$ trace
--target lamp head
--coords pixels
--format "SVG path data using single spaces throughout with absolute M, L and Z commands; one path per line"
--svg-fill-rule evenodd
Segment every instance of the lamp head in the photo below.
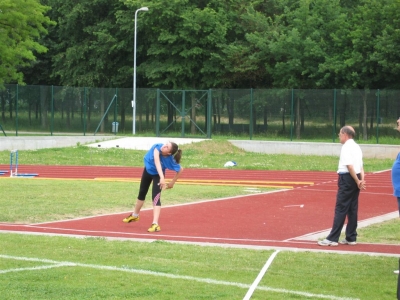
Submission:
M 143 7 L 138 10 L 144 11 L 148 11 L 150 9 L 147 7 Z

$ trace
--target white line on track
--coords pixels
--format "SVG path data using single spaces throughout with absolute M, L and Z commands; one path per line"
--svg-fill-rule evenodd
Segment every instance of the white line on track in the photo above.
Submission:
M 173 209 L 177 207 L 186 206 L 191 206 L 200 204 L 209 203 L 220 201 L 228 201 L 234 199 L 241 198 L 254 197 L 258 197 L 264 195 L 283 192 L 290 191 L 289 189 L 281 189 L 279 190 L 267 191 L 262 193 L 241 195 L 212 199 L 207 199 L 195 202 L 185 203 L 170 205 L 166 205 L 162 207 L 163 210 L 168 209 Z M 104 216 L 108 216 L 124 214 L 128 214 L 133 211 L 125 211 L 123 212 L 119 212 L 108 214 L 97 215 L 93 216 L 81 217 L 72 219 L 68 219 L 55 221 L 36 223 L 28 224 L 31 226 L 50 224 L 54 223 L 67 222 L 74 222 L 78 220 L 82 220 L 95 218 Z M 147 210 L 151 210 L 154 208 L 145 208 L 140 211 L 142 212 Z M 4 223 L 7 224 L 9 223 Z
M 190 276 L 176 275 L 167 273 L 157 272 L 147 270 L 135 269 L 126 267 L 120 268 L 113 266 L 108 266 L 67 262 L 57 261 L 46 259 L 12 256 L 0 254 L 0 258 L 7 259 L 46 263 L 53 264 L 53 266 L 49 266 L 49 268 L 53 267 L 70 266 L 98 269 L 103 270 L 116 271 L 155 276 L 193 281 L 210 284 L 230 286 L 247 289 L 251 288 L 251 285 L 241 283 L 217 280 L 206 278 L 201 278 Z M 265 286 L 258 286 L 257 289 L 261 290 L 285 294 L 289 294 L 314 298 L 337 300 L 360 300 L 356 298 L 339 297 L 331 295 L 317 294 L 291 290 L 267 287 Z M 45 268 L 43 265 L 42 267 L 32 268 L 22 268 L 7 270 L 8 271 L 24 271 L 28 269 L 36 270 Z
M 366 219 L 358 221 L 358 228 L 361 228 L 369 226 L 373 224 L 382 223 L 382 222 L 394 219 L 398 217 L 398 210 L 393 212 Z M 313 240 L 317 241 L 317 240 L 326 236 L 330 233 L 330 229 L 325 229 L 327 230 L 323 230 L 306 234 L 301 236 L 295 237 L 284 241 L 288 241 L 301 240 L 306 240 L 308 241 Z M 344 233 L 347 225 L 343 225 L 342 233 Z

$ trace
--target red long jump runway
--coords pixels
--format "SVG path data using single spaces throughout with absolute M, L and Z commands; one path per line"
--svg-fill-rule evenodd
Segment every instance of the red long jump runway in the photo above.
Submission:
M 292 188 L 274 192 L 209 201 L 185 205 L 163 207 L 160 220 L 162 231 L 150 234 L 146 231 L 152 221 L 152 210 L 142 210 L 139 222 L 126 224 L 121 221 L 128 213 L 98 216 L 72 220 L 28 225 L 0 223 L 0 230 L 37 232 L 42 233 L 99 236 L 133 239 L 166 240 L 183 242 L 228 244 L 242 246 L 283 247 L 314 250 L 328 250 L 362 252 L 373 252 L 400 255 L 400 245 L 365 244 L 360 242 L 357 246 L 319 247 L 314 239 L 307 237 L 329 230 L 332 225 L 337 185 L 337 176 L 334 172 L 262 171 L 215 169 L 185 169 L 181 180 L 193 180 L 192 184 L 204 181 L 222 184 L 226 181 L 238 181 L 244 184 L 263 181 L 284 186 L 294 186 Z M 397 211 L 397 205 L 391 189 L 390 171 L 366 175 L 368 190 L 361 193 L 359 208 L 359 222 Z M 18 171 L 39 173 L 40 178 L 126 178 L 139 179 L 143 168 L 108 167 L 69 167 L 47 166 L 21 166 Z

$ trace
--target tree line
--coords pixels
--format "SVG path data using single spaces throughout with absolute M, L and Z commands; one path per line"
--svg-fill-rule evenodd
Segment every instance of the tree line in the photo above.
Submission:
M 147 6 L 149 11 L 139 11 L 137 21 L 137 88 L 196 89 L 220 88 L 237 89 L 248 88 L 301 89 L 399 89 L 400 52 L 400 0 L 208 0 L 154 0 L 150 1 L 122 0 L 2 0 L 0 4 L 0 86 L 9 83 L 88 87 L 132 87 L 135 10 Z

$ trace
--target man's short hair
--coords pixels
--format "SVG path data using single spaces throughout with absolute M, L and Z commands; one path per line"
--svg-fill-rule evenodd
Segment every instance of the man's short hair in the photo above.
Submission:
M 344 126 L 343 128 L 342 126 L 341 132 L 348 135 L 350 138 L 354 139 L 355 135 L 355 132 L 353 128 L 349 126 Z

